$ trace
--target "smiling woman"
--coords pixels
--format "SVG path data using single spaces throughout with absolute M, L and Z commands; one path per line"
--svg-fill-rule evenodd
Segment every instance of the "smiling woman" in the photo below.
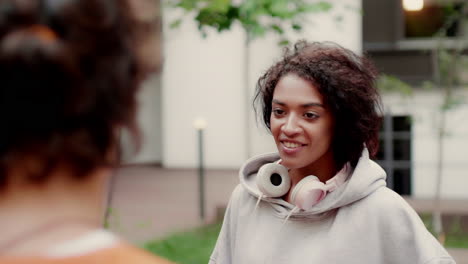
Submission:
M 282 59 L 268 69 L 258 82 L 255 103 L 276 144 L 279 153 L 261 155 L 248 160 L 240 170 L 240 184 L 233 192 L 210 263 L 226 264 L 235 263 L 414 263 L 455 263 L 444 249 L 427 230 L 413 209 L 397 194 L 385 186 L 386 175 L 382 168 L 371 159 L 378 151 L 378 132 L 381 120 L 381 108 L 380 97 L 375 86 L 376 71 L 371 61 L 333 43 L 310 43 L 300 40 L 292 50 L 287 50 Z

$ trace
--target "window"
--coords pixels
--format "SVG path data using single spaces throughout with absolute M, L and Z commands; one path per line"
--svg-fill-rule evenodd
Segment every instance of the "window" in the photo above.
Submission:
M 387 186 L 402 195 L 411 195 L 411 120 L 410 116 L 398 116 L 386 115 L 379 135 L 380 143 L 380 148 L 376 158 L 378 163 L 382 166 L 387 173 Z

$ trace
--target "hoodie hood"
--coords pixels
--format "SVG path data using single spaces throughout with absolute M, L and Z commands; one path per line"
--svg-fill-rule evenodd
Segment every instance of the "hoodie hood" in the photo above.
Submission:
M 277 215 L 281 217 L 285 217 L 291 214 L 291 218 L 320 218 L 330 212 L 359 200 L 367 196 L 372 193 L 377 189 L 386 185 L 386 172 L 376 163 L 369 159 L 368 151 L 365 147 L 355 168 L 351 170 L 347 178 L 346 182 L 341 185 L 332 192 L 328 193 L 326 197 L 311 209 L 306 211 L 303 210 L 291 212 L 294 208 L 295 206 L 280 198 L 262 197 L 261 200 L 270 204 L 274 209 Z M 280 159 L 278 153 L 271 153 L 257 156 L 250 159 L 242 166 L 239 173 L 241 185 L 249 194 L 258 199 L 262 194 L 258 188 L 256 182 L 257 173 L 261 166 L 265 164 L 274 162 Z

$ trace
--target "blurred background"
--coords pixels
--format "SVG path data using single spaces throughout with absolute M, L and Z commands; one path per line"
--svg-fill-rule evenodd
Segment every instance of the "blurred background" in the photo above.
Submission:
M 231 192 L 238 182 L 237 170 L 246 159 L 258 154 L 275 151 L 274 142 L 265 128 L 256 122 L 252 102 L 256 81 L 265 70 L 281 56 L 283 47 L 303 38 L 309 41 L 333 41 L 360 54 L 365 54 L 373 60 L 381 73 L 378 83 L 384 102 L 384 120 L 380 135 L 380 150 L 377 160 L 388 173 L 388 186 L 403 196 L 414 207 L 428 227 L 456 258 L 459 264 L 468 258 L 468 217 L 468 3 L 464 0 L 255 0 L 134 0 L 145 20 L 162 19 L 159 57 L 163 57 L 163 69 L 144 84 L 141 91 L 138 119 L 144 141 L 138 153 L 123 131 L 121 149 L 123 162 L 109 186 L 108 210 L 104 218 L 106 226 L 131 241 L 181 263 L 205 263 L 216 239 L 220 221 Z

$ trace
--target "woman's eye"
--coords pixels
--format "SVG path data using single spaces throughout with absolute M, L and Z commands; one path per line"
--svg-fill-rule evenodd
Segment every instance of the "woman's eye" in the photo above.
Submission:
M 281 109 L 273 109 L 273 113 L 276 115 L 281 115 L 285 114 L 285 111 Z
M 308 112 L 304 114 L 304 118 L 305 117 L 308 119 L 315 119 L 319 117 L 317 114 L 310 112 Z

